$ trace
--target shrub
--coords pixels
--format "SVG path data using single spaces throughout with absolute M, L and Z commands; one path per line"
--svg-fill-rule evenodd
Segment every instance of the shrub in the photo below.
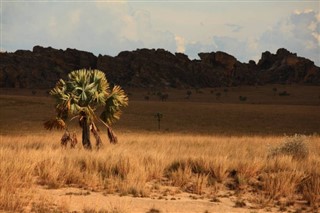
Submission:
M 290 137 L 286 137 L 286 138 L 283 143 L 276 147 L 270 150 L 268 157 L 272 157 L 282 155 L 287 155 L 291 156 L 295 159 L 304 159 L 308 157 L 309 151 L 306 142 L 307 136 L 303 135 L 295 134 L 295 135 Z
M 168 99 L 169 95 L 170 94 L 159 92 L 157 92 L 157 96 L 159 97 L 161 101 L 166 101 Z
M 279 96 L 289 96 L 291 94 L 286 91 L 282 91 L 284 92 L 279 92 Z
M 242 101 L 246 101 L 247 99 L 247 97 L 243 96 L 239 96 L 239 100 Z
M 221 95 L 221 93 L 219 92 L 216 93 L 216 98 L 217 100 L 220 99 Z

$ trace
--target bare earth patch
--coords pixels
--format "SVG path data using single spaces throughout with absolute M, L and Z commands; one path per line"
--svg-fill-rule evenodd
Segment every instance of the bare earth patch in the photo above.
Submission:
M 236 205 L 236 198 L 233 196 L 223 196 L 223 193 L 227 194 L 228 192 L 221 193 L 221 196 L 215 200 L 204 198 L 196 198 L 195 195 L 187 193 L 180 193 L 173 196 L 164 196 L 160 194 L 151 198 L 141 198 L 129 196 L 123 196 L 107 194 L 100 192 L 92 192 L 84 189 L 74 188 L 46 189 L 44 188 L 36 188 L 36 194 L 40 197 L 45 198 L 45 202 L 50 203 L 58 209 L 70 212 L 82 212 L 90 210 L 98 212 L 101 211 L 130 212 L 143 213 L 150 212 L 150 210 L 157 210 L 160 212 L 191 212 L 195 213 L 214 212 L 267 212 L 266 210 L 250 209 L 250 204 L 246 204 L 247 207 L 238 208 Z

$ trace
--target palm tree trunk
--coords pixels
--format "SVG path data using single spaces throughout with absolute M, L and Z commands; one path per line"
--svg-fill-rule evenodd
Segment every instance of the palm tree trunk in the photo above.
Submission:
M 91 143 L 90 140 L 90 125 L 88 124 L 87 117 L 84 112 L 83 114 L 82 112 L 82 115 L 80 119 L 79 123 L 82 129 L 82 143 L 84 148 L 87 149 L 92 149 Z

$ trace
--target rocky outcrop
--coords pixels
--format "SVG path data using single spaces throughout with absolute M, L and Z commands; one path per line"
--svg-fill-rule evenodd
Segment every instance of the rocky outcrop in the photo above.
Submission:
M 59 78 L 65 78 L 68 72 L 75 69 L 95 67 L 96 65 L 96 58 L 92 53 L 70 49 L 64 51 L 51 48 L 52 47 L 45 48 L 38 46 L 34 46 L 33 51 L 19 50 L 13 53 L 1 53 L 0 66 L 0 87 L 30 88 L 48 88 L 53 87 Z
M 297 56 L 297 54 L 289 52 L 288 50 L 281 48 L 274 54 L 267 52 L 262 53 L 262 56 L 257 65 L 257 68 L 260 72 L 260 78 L 262 82 L 267 83 L 274 83 L 272 82 L 281 83 L 305 83 L 316 84 L 320 85 L 320 72 L 319 67 L 315 66 L 311 60 L 301 57 Z
M 156 87 L 167 87 L 182 88 L 195 87 L 199 88 L 204 87 L 212 87 L 242 85 L 249 85 L 271 83 L 299 83 L 320 85 L 320 69 L 310 60 L 299 56 L 284 49 L 280 49 L 274 54 L 267 52 L 262 53 L 262 57 L 257 64 L 253 61 L 249 61 L 249 63 L 241 63 L 235 57 L 223 52 L 199 53 L 200 60 L 190 60 L 187 55 L 180 53 L 173 54 L 163 49 L 138 49 L 134 51 L 124 51 L 113 57 L 105 55 L 100 55 L 97 57 L 91 53 L 74 49 L 59 50 L 50 47 L 46 48 L 38 46 L 35 46 L 32 51 L 23 50 L 19 50 L 13 53 L 0 53 L 0 87 L 33 88 L 49 88 L 53 87 L 58 79 L 65 78 L 70 71 L 85 68 L 99 69 L 105 72 L 109 81 L 128 87 L 143 87 L 147 88 Z

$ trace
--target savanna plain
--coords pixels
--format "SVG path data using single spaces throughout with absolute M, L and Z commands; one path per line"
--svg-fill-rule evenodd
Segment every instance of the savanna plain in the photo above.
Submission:
M 124 110 L 121 118 L 113 127 L 120 141 L 116 144 L 109 144 L 105 128 L 100 127 L 103 143 L 102 149 L 89 151 L 82 148 L 80 128 L 75 120 L 69 122 L 70 131 L 76 132 L 79 142 L 74 149 L 61 147 L 60 142 L 63 131 L 48 131 L 43 128 L 43 122 L 54 115 L 54 100 L 41 90 L 0 89 L 0 211 L 5 212 L 141 212 L 145 213 L 176 212 L 319 212 L 320 201 L 320 87 L 314 86 L 282 85 L 267 85 L 263 86 L 195 89 L 171 89 L 161 90 L 124 89 L 129 95 L 129 106 Z M 168 94 L 166 101 L 159 98 L 159 92 Z M 159 127 L 157 112 L 162 115 Z

